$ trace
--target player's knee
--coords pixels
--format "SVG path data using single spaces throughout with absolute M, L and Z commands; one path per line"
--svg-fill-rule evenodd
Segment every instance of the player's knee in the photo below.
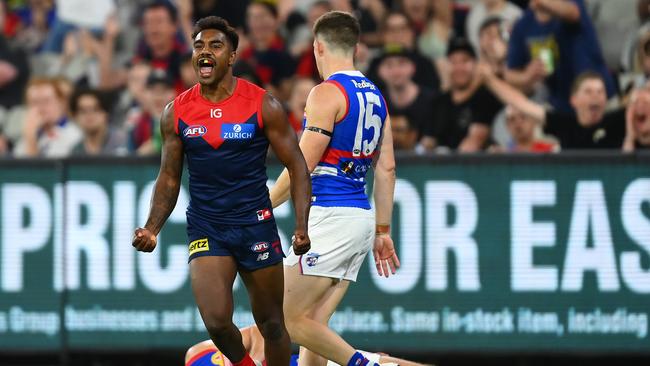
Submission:
M 285 336 L 287 331 L 283 322 L 279 319 L 269 319 L 259 323 L 258 328 L 263 337 L 268 341 L 277 341 L 281 339 Z
M 229 337 L 231 334 L 234 326 L 231 319 L 228 317 L 212 316 L 207 319 L 203 319 L 207 330 L 211 337 L 215 338 Z
M 295 342 L 300 343 L 302 333 L 301 330 L 301 323 L 299 317 L 285 317 L 285 322 L 286 328 L 291 339 Z

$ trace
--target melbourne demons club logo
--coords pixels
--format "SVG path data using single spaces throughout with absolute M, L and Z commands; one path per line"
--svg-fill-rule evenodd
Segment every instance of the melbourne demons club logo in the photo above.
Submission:
M 262 221 L 270 219 L 272 216 L 272 212 L 271 210 L 267 208 L 267 209 L 258 210 L 257 213 L 257 217 L 258 221 Z
M 186 137 L 190 137 L 190 138 L 203 136 L 207 132 L 207 128 L 205 126 L 199 125 L 193 125 L 188 127 L 183 130 L 183 136 Z

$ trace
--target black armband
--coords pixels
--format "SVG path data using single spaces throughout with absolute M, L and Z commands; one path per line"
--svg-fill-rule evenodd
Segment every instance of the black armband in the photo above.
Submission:
M 332 132 L 322 129 L 318 127 L 312 126 L 308 126 L 304 129 L 307 130 L 325 135 L 325 136 L 332 137 Z

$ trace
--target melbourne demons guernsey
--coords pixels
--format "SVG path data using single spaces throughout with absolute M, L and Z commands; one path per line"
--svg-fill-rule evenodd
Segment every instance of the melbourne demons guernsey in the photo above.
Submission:
M 346 98 L 347 110 L 343 118 L 335 122 L 330 142 L 320 161 L 312 173 L 312 205 L 330 207 L 357 207 L 366 209 L 370 208 L 365 190 L 366 184 L 366 174 L 379 147 L 387 114 L 387 110 L 384 99 L 378 88 L 359 71 L 345 71 L 332 74 L 325 82 L 337 86 Z
M 174 99 L 174 109 L 177 133 L 182 141 L 189 172 L 190 202 L 186 215 L 220 224 L 248 225 L 272 219 L 271 205 L 266 184 L 267 179 L 265 161 L 269 143 L 263 131 L 262 104 L 265 91 L 243 79 L 237 78 L 235 90 L 231 96 L 218 103 L 211 102 L 200 95 L 199 83 Z

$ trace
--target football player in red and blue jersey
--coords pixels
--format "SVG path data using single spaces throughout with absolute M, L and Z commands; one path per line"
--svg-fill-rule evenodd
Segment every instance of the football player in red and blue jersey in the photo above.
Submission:
M 194 27 L 192 62 L 200 82 L 167 105 L 161 119 L 163 146 L 160 171 L 154 189 L 149 216 L 144 227 L 136 229 L 132 245 L 141 251 L 150 252 L 155 248 L 157 236 L 176 203 L 179 191 L 184 157 L 188 160 L 190 203 L 187 209 L 187 228 L 191 282 L 196 302 L 211 339 L 235 366 L 254 366 L 254 362 L 245 350 L 240 332 L 232 321 L 233 308 L 232 287 L 235 276 L 239 273 L 248 291 L 253 314 L 265 344 L 265 360 L 269 366 L 287 366 L 290 359 L 290 342 L 283 318 L 283 255 L 266 184 L 267 179 L 265 161 L 269 144 L 286 167 L 292 179 L 291 195 L 294 202 L 296 220 L 292 251 L 304 254 L 310 247 L 307 225 L 311 194 L 311 186 L 306 164 L 297 143 L 295 135 L 279 102 L 264 90 L 231 74 L 238 43 L 237 32 L 222 18 L 211 16 L 199 20 Z
M 391 221 L 395 178 L 395 166 L 390 121 L 385 101 L 377 87 L 354 67 L 354 55 L 360 32 L 358 21 L 349 13 L 334 11 L 322 15 L 314 25 L 314 53 L 319 72 L 325 81 L 312 89 L 307 99 L 305 127 L 299 144 L 311 173 L 313 193 L 309 219 L 311 250 L 305 253 L 290 251 L 285 261 L 285 320 L 292 340 L 301 345 L 300 363 L 304 365 L 324 365 L 327 359 L 341 365 L 358 366 L 376 363 L 354 349 L 328 326 L 328 321 L 346 292 L 350 283 L 354 281 L 366 255 L 372 248 L 378 273 L 387 277 L 394 273 L 399 263 L 389 231 Z M 271 199 L 274 207 L 288 199 L 293 180 L 286 170 L 281 174 L 271 192 Z M 374 213 L 369 203 L 366 193 L 366 173 L 374 166 Z

